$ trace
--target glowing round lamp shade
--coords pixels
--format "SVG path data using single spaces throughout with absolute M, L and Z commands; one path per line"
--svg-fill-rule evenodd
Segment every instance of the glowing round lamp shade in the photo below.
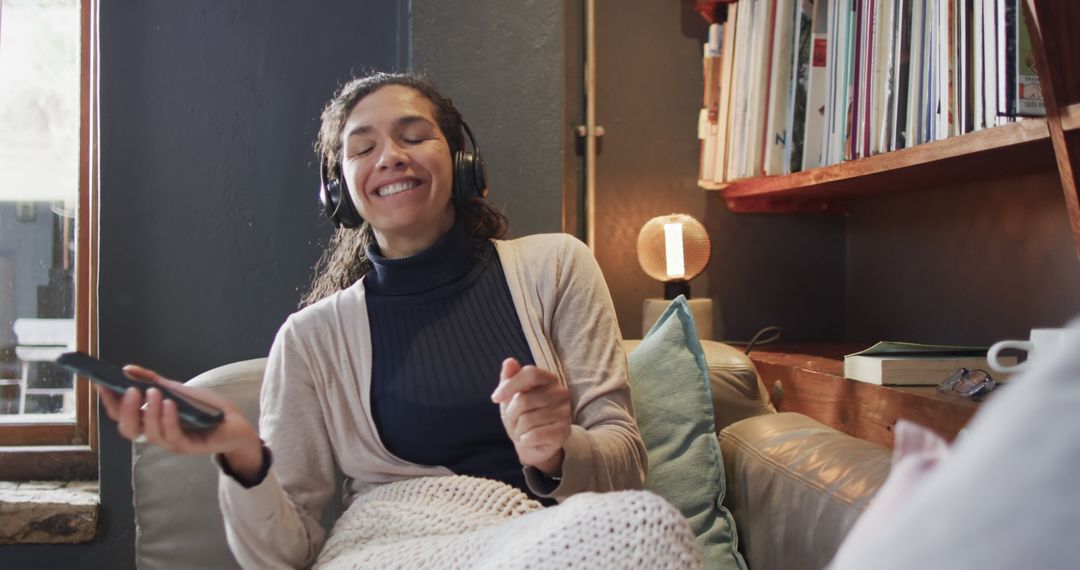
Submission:
M 639 262 L 643 270 L 651 277 L 666 284 L 679 284 L 677 288 L 665 287 L 665 297 L 669 299 L 668 291 L 685 294 L 689 299 L 689 290 L 685 283 L 697 276 L 706 268 L 710 257 L 711 245 L 705 229 L 697 220 L 687 214 L 671 214 L 653 218 L 646 223 L 640 231 L 637 242 L 637 253 Z

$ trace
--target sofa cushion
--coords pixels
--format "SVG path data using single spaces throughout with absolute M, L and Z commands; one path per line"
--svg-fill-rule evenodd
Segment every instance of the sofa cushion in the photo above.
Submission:
M 725 343 L 711 340 L 700 340 L 707 365 L 715 424 L 718 432 L 729 425 L 745 418 L 768 413 L 776 413 L 768 392 L 759 376 L 751 359 L 741 350 Z M 628 355 L 640 344 L 641 340 L 623 340 Z
M 739 527 L 743 553 L 751 570 L 818 570 L 828 563 L 848 532 L 887 477 L 890 467 L 890 452 L 888 448 L 847 435 L 801 414 L 779 413 L 748 418 L 725 428 L 719 438 L 728 482 L 726 503 Z
M 239 568 L 226 542 L 223 519 L 218 506 L 218 468 L 209 457 L 173 454 L 150 444 L 135 443 L 133 447 L 132 485 L 136 527 L 136 566 L 142 570 L 186 568 Z M 211 388 L 225 396 L 241 407 L 252 422 L 256 424 L 259 412 L 259 396 L 266 359 L 260 358 L 226 365 L 204 373 L 189 381 L 189 385 Z
M 709 567 L 716 569 L 740 569 L 746 567 L 737 550 L 735 527 L 730 515 L 721 503 L 724 496 L 724 468 L 716 438 L 707 365 L 690 312 L 681 295 L 668 308 L 629 357 L 631 392 L 640 430 L 648 452 L 649 468 L 644 487 L 662 496 L 678 508 L 689 521 Z

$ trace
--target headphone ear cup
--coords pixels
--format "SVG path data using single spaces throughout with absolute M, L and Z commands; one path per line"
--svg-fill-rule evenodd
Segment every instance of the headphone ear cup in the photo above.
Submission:
M 473 155 L 472 166 L 474 185 L 477 197 L 486 198 L 488 191 L 487 180 L 486 163 L 478 151 Z
M 360 227 L 364 221 L 353 204 L 339 166 L 335 168 L 336 177 L 327 177 L 325 162 L 320 170 L 320 187 L 319 198 L 325 215 L 332 220 L 337 227 L 354 228 Z
M 471 152 L 460 150 L 455 152 L 453 163 L 454 181 L 453 191 L 458 204 L 465 205 L 474 196 L 482 198 L 486 196 L 486 172 L 483 159 L 478 157 Z
M 460 150 L 454 152 L 452 164 L 453 174 L 453 186 L 452 191 L 454 200 L 459 209 L 465 206 L 468 202 L 468 189 L 470 184 L 465 163 L 467 152 Z

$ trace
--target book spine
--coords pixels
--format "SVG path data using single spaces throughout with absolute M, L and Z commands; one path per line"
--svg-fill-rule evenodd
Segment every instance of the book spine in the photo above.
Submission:
M 1020 9 L 1019 0 L 1002 0 L 1004 3 L 1005 29 L 1003 54 L 1004 58 L 1004 79 L 999 81 L 1004 87 L 1003 92 L 1004 102 L 999 106 L 1006 117 L 1011 120 L 1017 116 L 1017 44 L 1018 38 L 1017 29 L 1018 25 L 1017 16 Z
M 730 139 L 731 111 L 733 92 L 737 87 L 732 80 L 735 56 L 735 39 L 738 16 L 738 4 L 734 4 L 728 7 L 728 18 L 724 24 L 722 48 L 722 63 L 720 73 L 720 82 L 723 86 L 720 92 L 718 104 L 718 133 L 714 166 L 714 181 L 720 183 L 729 180 L 728 160 L 728 143 Z
M 774 31 L 771 54 L 772 70 L 769 83 L 764 152 L 763 171 L 766 175 L 777 175 L 785 173 L 785 158 L 790 138 L 789 107 L 793 99 L 792 80 L 794 57 L 794 45 L 796 0 L 778 0 L 774 17 Z
M 1026 10 L 1021 10 L 1018 20 L 1017 71 L 1017 114 L 1021 116 L 1044 116 L 1046 112 L 1042 91 L 1037 72 L 1035 57 L 1032 47 L 1028 25 L 1028 14 Z
M 894 150 L 905 148 L 908 144 L 908 130 L 907 126 L 910 73 L 910 60 L 912 29 L 911 24 L 913 0 L 900 0 L 900 16 L 897 25 L 899 36 L 897 57 L 898 65 L 897 85 L 896 92 L 894 137 L 892 142 Z
M 786 167 L 786 172 L 797 172 L 802 170 L 804 165 L 804 154 L 808 144 L 809 116 L 812 111 L 808 108 L 811 83 L 812 63 L 814 44 L 814 32 L 813 28 L 815 4 L 810 0 L 799 0 L 796 23 L 796 47 L 793 54 L 792 84 L 789 120 L 790 130 Z
M 808 170 L 822 165 L 826 136 L 826 117 L 828 86 L 829 80 L 830 42 L 828 34 L 828 0 L 815 0 L 812 25 L 813 32 L 807 93 L 806 123 L 802 159 L 802 170 Z

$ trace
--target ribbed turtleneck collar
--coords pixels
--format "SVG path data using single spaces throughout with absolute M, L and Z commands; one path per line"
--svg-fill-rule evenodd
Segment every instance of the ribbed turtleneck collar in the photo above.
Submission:
M 383 257 L 377 243 L 372 243 L 367 246 L 366 253 L 373 265 L 373 270 L 364 277 L 365 289 L 381 295 L 411 295 L 429 291 L 456 280 L 466 274 L 474 266 L 475 258 L 471 244 L 465 233 L 462 221 L 458 218 L 452 227 L 430 247 L 412 256 L 391 259 Z

